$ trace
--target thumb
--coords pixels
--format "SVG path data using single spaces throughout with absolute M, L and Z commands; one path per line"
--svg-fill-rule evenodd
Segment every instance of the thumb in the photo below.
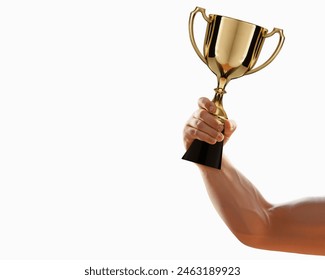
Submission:
M 229 140 L 235 130 L 236 130 L 237 126 L 236 122 L 233 120 L 226 120 L 224 124 L 224 139 L 225 143 Z

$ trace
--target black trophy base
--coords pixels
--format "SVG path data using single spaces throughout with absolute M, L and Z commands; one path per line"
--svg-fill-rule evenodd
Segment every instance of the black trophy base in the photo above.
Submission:
M 200 164 L 218 169 L 221 169 L 222 157 L 223 146 L 223 142 L 216 142 L 218 143 L 212 145 L 202 141 L 195 139 L 191 145 L 182 158 L 182 159 L 186 160 Z

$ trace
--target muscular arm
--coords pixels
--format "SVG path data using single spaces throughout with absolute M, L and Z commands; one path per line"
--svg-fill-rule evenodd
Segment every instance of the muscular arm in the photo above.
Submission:
M 224 221 L 237 238 L 243 243 L 249 246 L 262 249 L 308 254 L 325 255 L 325 198 L 306 198 L 299 201 L 295 201 L 281 205 L 274 205 L 266 201 L 253 184 L 231 164 L 231 162 L 224 156 L 221 170 L 208 167 L 202 165 L 198 165 L 209 195 L 215 208 Z M 213 124 L 212 120 L 202 110 L 208 111 L 208 106 L 212 105 L 205 99 L 199 103 L 202 108 L 192 116 L 184 130 L 185 147 L 189 146 L 192 140 L 196 138 L 211 143 L 222 139 L 218 130 L 218 124 Z M 228 120 L 225 124 L 224 136 L 227 141 L 235 129 Z M 211 127 L 217 132 L 211 132 Z
M 325 255 L 325 200 L 322 198 L 310 198 L 281 205 L 273 205 L 265 200 L 259 192 L 249 180 L 242 174 L 224 157 L 222 170 L 219 170 L 199 165 L 208 193 L 214 206 L 224 221 L 237 238 L 243 243 L 249 246 L 262 249 L 310 254 L 316 254 Z

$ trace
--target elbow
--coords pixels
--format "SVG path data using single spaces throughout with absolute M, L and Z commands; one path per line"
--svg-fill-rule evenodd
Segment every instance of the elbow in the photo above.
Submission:
M 258 249 L 268 249 L 269 247 L 269 242 L 272 230 L 272 225 L 270 217 L 267 213 L 263 213 L 265 214 L 263 218 L 257 219 L 248 226 L 247 224 L 246 226 L 246 230 L 234 230 L 232 231 L 236 238 L 243 244 L 249 247 L 255 248 Z
M 257 249 L 266 249 L 265 243 L 266 237 L 264 236 L 252 233 L 245 234 L 241 233 L 234 233 L 235 236 L 239 242 L 246 246 Z

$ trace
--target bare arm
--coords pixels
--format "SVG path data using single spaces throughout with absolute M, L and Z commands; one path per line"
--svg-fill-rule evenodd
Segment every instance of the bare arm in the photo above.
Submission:
M 224 156 L 222 169 L 220 170 L 208 167 L 202 165 L 198 165 L 207 189 L 208 193 L 215 208 L 224 221 L 237 238 L 243 243 L 249 246 L 262 249 L 309 254 L 321 255 L 325 255 L 325 198 L 307 198 L 281 205 L 274 205 L 266 201 L 253 184 L 231 164 L 229 160 Z M 213 112 L 213 103 L 203 97 L 199 102 L 200 109 L 193 114 L 184 129 L 184 141 L 186 149 L 195 138 L 212 143 L 216 141 L 221 141 L 224 137 L 226 142 L 230 138 L 236 127 L 235 123 L 227 121 L 224 126 L 224 135 L 219 134 L 223 128 L 221 124 L 217 122 L 209 112 Z

